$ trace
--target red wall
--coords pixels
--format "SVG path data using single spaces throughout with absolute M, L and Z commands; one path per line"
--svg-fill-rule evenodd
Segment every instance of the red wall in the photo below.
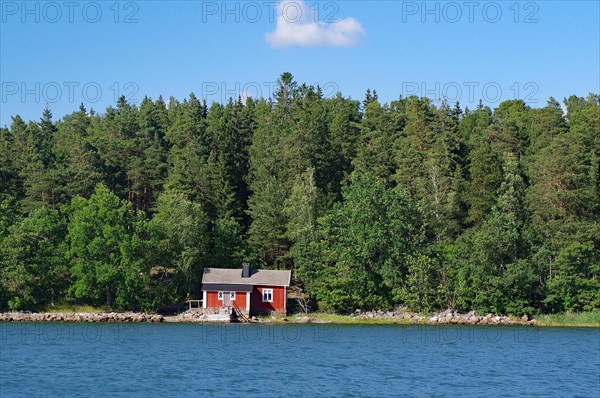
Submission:
M 245 310 L 246 308 L 246 292 L 236 292 L 236 297 L 234 301 L 238 308 L 242 309 L 240 310 Z
M 214 291 L 207 291 L 207 308 L 218 308 L 222 306 L 222 301 L 218 301 L 218 292 Z
M 285 305 L 286 301 L 285 292 L 285 288 L 282 286 L 255 286 L 252 292 L 251 297 L 251 307 L 250 309 L 252 313 L 256 313 L 276 311 L 282 312 L 285 311 Z M 273 289 L 273 302 L 262 302 L 262 295 L 263 289 Z
M 251 294 L 251 304 L 250 311 L 253 313 L 269 313 L 273 311 L 284 312 L 286 309 L 286 304 L 285 287 L 281 286 L 255 286 Z M 218 300 L 218 292 L 214 291 L 207 291 L 207 308 L 218 308 L 222 306 L 223 302 Z M 236 292 L 235 304 L 242 310 L 246 310 L 246 292 Z M 262 295 L 263 289 L 273 289 L 273 302 L 262 302 Z
M 223 301 L 218 300 L 218 291 L 207 291 L 207 308 L 219 308 L 223 305 Z M 246 308 L 246 292 L 236 292 L 236 296 L 235 300 L 233 300 L 240 309 L 245 310 Z

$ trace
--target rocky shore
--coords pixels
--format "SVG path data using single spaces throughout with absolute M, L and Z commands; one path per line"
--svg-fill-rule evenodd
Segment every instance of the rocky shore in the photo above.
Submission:
M 432 315 L 426 315 L 410 312 L 391 312 L 373 311 L 363 312 L 358 309 L 355 313 L 341 318 L 343 323 L 361 323 L 368 322 L 395 323 L 438 324 L 477 325 L 536 325 L 536 320 L 525 316 L 518 318 L 506 316 L 496 316 L 492 314 L 480 315 L 473 311 L 465 314 L 450 310 Z M 157 323 L 163 322 L 176 323 L 198 323 L 210 321 L 206 314 L 195 312 L 187 312 L 173 316 L 129 312 L 119 313 L 115 312 L 97 313 L 42 313 L 9 312 L 0 314 L 0 322 L 107 322 L 140 323 L 144 322 Z M 336 323 L 337 319 L 322 319 L 321 314 L 303 316 L 293 316 L 282 318 L 251 318 L 251 322 L 269 323 L 273 322 L 302 323 Z
M 9 312 L 5 313 L 0 313 L 0 322 L 98 322 L 130 322 L 134 323 L 149 322 L 156 323 L 164 321 L 163 315 L 138 313 L 131 312 L 119 313 L 114 312 L 106 313 L 36 313 L 14 312 Z
M 505 315 L 499 316 L 491 314 L 481 315 L 474 311 L 465 314 L 450 310 L 444 312 L 431 315 L 426 315 L 410 312 L 383 312 L 379 311 L 365 312 L 358 310 L 350 316 L 359 319 L 384 319 L 388 320 L 401 319 L 410 321 L 421 324 L 445 324 L 478 325 L 535 325 L 537 321 L 526 315 L 519 318 L 511 317 Z

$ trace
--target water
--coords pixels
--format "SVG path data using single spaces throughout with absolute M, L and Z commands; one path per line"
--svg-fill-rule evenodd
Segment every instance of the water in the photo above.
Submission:
M 461 396 L 600 397 L 600 329 L 560 328 L 422 326 L 258 325 L 239 324 L 223 325 L 175 324 L 76 324 L 42 323 L 16 324 L 0 323 L 0 397 L 319 397 Z

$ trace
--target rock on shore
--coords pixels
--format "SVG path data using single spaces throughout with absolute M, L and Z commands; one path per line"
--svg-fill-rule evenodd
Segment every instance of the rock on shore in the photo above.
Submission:
M 530 318 L 526 315 L 520 318 L 509 317 L 505 315 L 499 316 L 495 316 L 491 313 L 484 316 L 479 315 L 474 311 L 464 314 L 450 310 L 428 316 L 416 313 L 408 312 L 391 312 L 373 311 L 363 312 L 358 310 L 352 315 L 357 318 L 384 319 L 408 319 L 416 323 L 439 324 L 456 324 L 473 325 L 477 324 L 484 325 L 535 325 L 536 321 Z
M 0 313 L 0 322 L 130 322 L 134 323 L 147 322 L 162 322 L 164 318 L 162 315 L 129 312 L 119 313 L 114 312 L 106 313 L 32 313 L 9 312 L 5 313 Z

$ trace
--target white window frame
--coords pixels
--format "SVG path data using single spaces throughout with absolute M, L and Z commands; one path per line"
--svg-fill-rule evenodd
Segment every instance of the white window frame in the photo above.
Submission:
M 273 289 L 263 289 L 262 292 L 262 302 L 273 302 Z M 265 296 L 267 296 L 267 299 L 265 299 Z M 270 300 L 269 298 L 270 295 Z
M 236 296 L 236 292 L 230 292 L 230 298 L 231 300 L 235 300 Z
M 218 301 L 223 301 L 223 293 L 225 292 L 221 291 L 218 291 Z

